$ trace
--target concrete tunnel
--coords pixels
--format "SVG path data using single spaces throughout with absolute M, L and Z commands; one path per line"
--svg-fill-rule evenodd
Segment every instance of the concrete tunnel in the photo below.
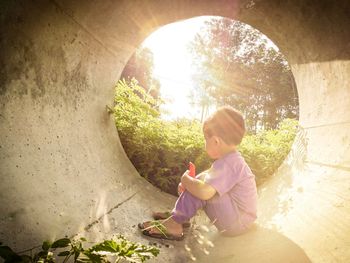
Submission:
M 31 1 L 1 1 L 0 118 L 0 160 L 1 166 L 0 203 L 0 240 L 19 251 L 40 245 L 43 240 L 80 234 L 96 241 L 119 232 L 132 240 L 146 242 L 135 226 L 139 221 L 148 219 L 153 208 L 170 209 L 175 199 L 152 186 L 139 176 L 125 154 L 118 138 L 113 118 L 106 109 L 106 105 L 112 105 L 115 85 L 125 64 L 136 48 L 151 32 L 168 23 L 203 15 L 215 15 L 236 19 L 251 25 L 271 38 L 289 60 L 297 85 L 300 105 L 300 129 L 290 154 L 273 178 L 259 189 L 259 217 L 256 228 L 248 234 L 230 239 L 211 236 L 214 246 L 204 255 L 198 243 L 192 243 L 191 255 L 201 262 L 350 262 L 350 14 L 350 2 L 346 0 L 339 1 L 293 0 L 282 1 L 274 0 L 222 0 L 106 1 L 35 0 Z M 170 242 L 152 262 L 190 262 L 189 250 L 184 248 L 184 242 Z

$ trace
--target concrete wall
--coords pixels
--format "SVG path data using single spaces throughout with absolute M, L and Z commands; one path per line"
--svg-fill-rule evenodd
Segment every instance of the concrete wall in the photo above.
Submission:
M 2 1 L 0 10 L 0 53 L 0 177 L 0 240 L 20 250 L 39 244 L 41 240 L 83 233 L 96 240 L 117 233 L 123 233 L 131 239 L 141 240 L 135 224 L 146 217 L 153 207 L 170 208 L 174 199 L 154 188 L 140 178 L 127 158 L 118 139 L 112 116 L 107 113 L 106 105 L 112 105 L 114 86 L 125 64 L 132 53 L 148 34 L 164 24 L 200 15 L 218 15 L 239 19 L 259 29 L 277 44 L 290 62 L 299 91 L 301 130 L 290 157 L 272 180 L 261 189 L 259 224 L 271 238 L 278 236 L 288 244 L 280 251 L 271 251 L 273 257 L 265 258 L 268 263 L 286 256 L 292 245 L 304 259 L 294 262 L 349 262 L 350 224 L 350 50 L 349 14 L 350 4 L 346 1 L 235 1 L 231 0 L 209 1 L 180 0 L 174 1 L 39 1 Z M 186 255 L 179 257 L 182 245 L 180 250 L 162 252 L 161 259 L 168 262 L 184 262 Z M 267 238 L 265 234 L 259 238 L 252 236 L 247 244 L 253 244 L 261 263 L 265 247 L 259 242 Z M 243 254 L 230 257 L 224 253 L 216 257 L 216 262 L 227 262 L 231 259 L 242 258 L 241 262 L 254 262 L 253 258 L 244 258 Z M 234 240 L 236 246 L 248 247 L 243 239 Z M 214 262 L 205 257 L 199 262 Z M 267 248 L 273 247 L 274 241 Z

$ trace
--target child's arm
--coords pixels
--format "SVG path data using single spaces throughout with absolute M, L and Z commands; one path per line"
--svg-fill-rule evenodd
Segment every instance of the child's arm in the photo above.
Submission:
M 212 198 L 216 193 L 216 190 L 210 185 L 201 180 L 194 178 L 190 176 L 189 175 L 188 171 L 186 171 L 181 178 L 181 183 L 185 189 L 191 193 L 193 195 L 202 200 L 208 200 Z

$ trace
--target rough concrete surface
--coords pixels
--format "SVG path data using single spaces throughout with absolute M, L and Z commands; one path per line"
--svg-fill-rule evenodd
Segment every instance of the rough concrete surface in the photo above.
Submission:
M 148 244 L 149 240 L 141 236 L 136 226 L 138 222 L 148 218 L 152 208 L 170 209 L 175 198 L 161 192 L 141 179 L 126 156 L 119 141 L 113 119 L 106 110 L 106 105 L 112 105 L 114 87 L 125 64 L 137 46 L 153 31 L 165 24 L 200 15 L 218 15 L 238 19 L 255 27 L 272 39 L 286 56 L 291 65 L 296 80 L 300 102 L 300 130 L 291 153 L 274 177 L 259 190 L 259 219 L 254 229 L 246 235 L 233 238 L 222 238 L 214 231 L 207 231 L 205 219 L 198 217 L 196 225 L 182 242 L 152 241 L 161 247 L 161 254 L 153 262 L 226 262 L 350 262 L 350 29 L 350 1 L 259 0 L 243 1 L 226 0 L 212 1 L 177 0 L 149 1 L 78 1 L 56 0 L 6 1 L 0 3 L 0 177 L 0 240 L 18 250 L 22 250 L 38 245 L 42 240 L 65 236 L 83 235 L 97 241 L 120 232 L 132 240 Z

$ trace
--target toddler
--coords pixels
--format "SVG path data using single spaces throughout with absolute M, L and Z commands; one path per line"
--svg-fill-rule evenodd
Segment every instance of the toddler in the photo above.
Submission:
M 153 213 L 154 219 L 165 219 L 157 221 L 150 221 L 138 224 L 143 234 L 154 237 L 166 239 L 181 240 L 183 237 L 183 227 L 196 213 L 198 209 L 203 209 L 211 221 L 222 234 L 230 236 L 238 235 L 244 233 L 253 223 L 257 217 L 257 192 L 254 174 L 252 172 L 237 149 L 245 133 L 245 125 L 243 117 L 240 113 L 231 107 L 226 106 L 219 109 L 204 122 L 203 127 L 203 131 L 205 139 L 205 148 L 208 155 L 215 160 L 210 169 L 198 175 L 194 178 L 190 176 L 188 170 L 183 174 L 178 189 L 185 189 L 180 194 L 171 213 Z

